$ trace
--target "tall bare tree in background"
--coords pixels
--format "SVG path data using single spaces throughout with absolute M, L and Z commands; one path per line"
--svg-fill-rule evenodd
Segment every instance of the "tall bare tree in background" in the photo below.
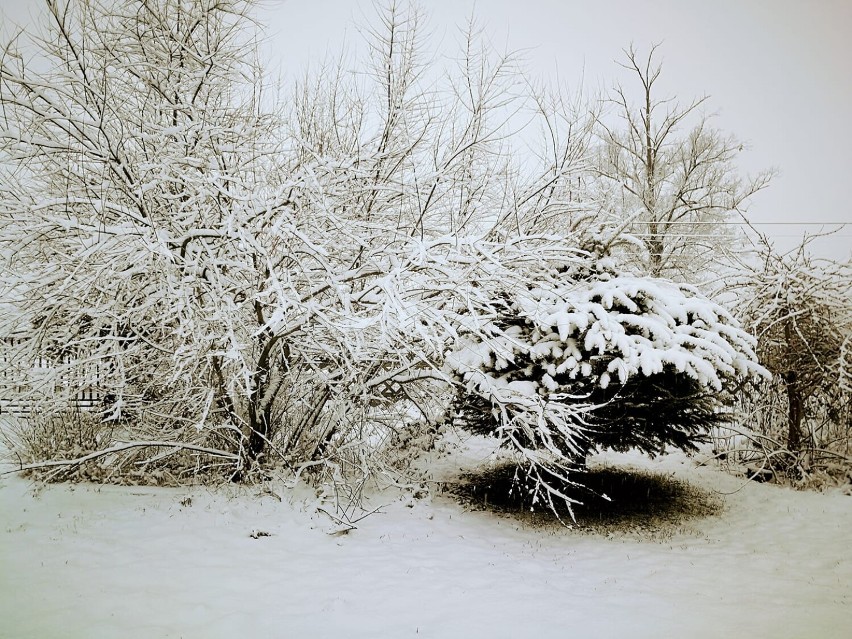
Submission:
M 701 110 L 706 103 L 706 96 L 685 105 L 660 94 L 658 84 L 662 71 L 655 45 L 644 59 L 633 46 L 627 49 L 621 66 L 632 75 L 637 91 L 618 83 L 607 100 L 612 110 L 612 118 L 598 117 L 597 128 L 601 144 L 595 167 L 602 209 L 618 213 L 625 229 L 641 240 L 644 251 L 634 257 L 648 274 L 669 276 L 690 281 L 723 252 L 735 235 L 725 223 L 736 218 L 749 198 L 769 183 L 771 173 L 762 173 L 752 178 L 741 178 L 733 163 L 744 146 L 733 137 L 715 130 Z

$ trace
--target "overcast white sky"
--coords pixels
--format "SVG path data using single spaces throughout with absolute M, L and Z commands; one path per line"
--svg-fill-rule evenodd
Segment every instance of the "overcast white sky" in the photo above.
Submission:
M 423 0 L 434 36 L 451 48 L 456 40 L 456 29 L 473 11 L 500 49 L 526 49 L 531 69 L 546 76 L 558 76 L 573 88 L 583 72 L 587 87 L 610 86 L 615 80 L 630 80 L 614 62 L 631 42 L 644 52 L 651 43 L 660 42 L 664 71 L 659 84 L 666 95 L 676 95 L 684 101 L 707 93 L 710 97 L 708 110 L 715 113 L 715 125 L 749 144 L 741 165 L 746 173 L 774 167 L 780 172 L 770 187 L 753 198 L 749 212 L 754 222 L 793 223 L 758 227 L 776 237 L 779 248 L 794 245 L 805 230 L 816 234 L 822 228 L 812 223 L 852 223 L 852 73 L 848 72 L 852 56 L 852 0 L 477 0 Z M 373 12 L 370 0 L 265 0 L 261 18 L 270 35 L 267 49 L 274 62 L 283 65 L 284 74 L 298 74 L 305 64 L 337 49 L 344 39 L 353 43 L 359 37 L 352 23 Z M 831 239 L 814 245 L 815 254 L 846 260 L 852 255 L 852 225 L 847 226 Z M 42 0 L 0 0 L 0 20 L 24 23 L 41 8 Z

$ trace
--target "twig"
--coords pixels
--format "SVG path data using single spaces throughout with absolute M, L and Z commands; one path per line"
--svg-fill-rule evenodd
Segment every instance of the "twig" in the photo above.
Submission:
M 358 522 L 373 514 L 379 512 L 381 508 L 386 505 L 382 505 L 368 512 L 353 520 L 347 517 L 348 521 L 353 524 Z
M 344 526 L 343 530 L 337 530 L 328 534 L 343 534 L 347 533 L 351 530 L 357 529 L 358 527 L 349 522 L 347 522 L 340 518 L 332 514 L 322 507 L 318 507 L 317 511 L 322 513 L 326 515 L 331 518 L 334 522 L 340 526 Z
M 353 520 L 346 515 L 342 518 L 332 514 L 322 507 L 318 507 L 317 511 L 324 513 L 340 526 L 345 526 L 345 529 L 336 531 L 329 534 L 344 534 L 358 528 L 354 524 L 361 521 L 367 517 L 380 511 L 385 505 L 382 505 Z

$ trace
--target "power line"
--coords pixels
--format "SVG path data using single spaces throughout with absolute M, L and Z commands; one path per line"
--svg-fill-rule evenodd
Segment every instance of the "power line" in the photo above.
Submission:
M 852 225 L 852 222 L 821 222 L 799 221 L 754 222 L 736 221 L 720 221 L 716 222 L 710 221 L 652 221 L 646 221 L 638 220 L 629 224 L 647 224 L 656 223 L 662 225 L 711 225 L 715 226 L 730 225 L 746 226 L 783 225 L 833 226 L 843 227 Z
M 634 237 L 645 238 L 649 237 L 686 238 L 717 238 L 724 237 L 717 234 L 699 234 L 671 233 L 663 231 L 658 233 L 629 233 Z M 773 234 L 771 238 L 801 238 L 800 234 Z M 828 237 L 837 238 L 852 238 L 852 234 L 832 234 Z

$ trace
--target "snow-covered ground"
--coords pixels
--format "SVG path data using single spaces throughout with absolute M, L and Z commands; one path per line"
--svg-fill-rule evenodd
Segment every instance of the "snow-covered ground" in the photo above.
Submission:
M 223 490 L 67 485 L 40 488 L 17 476 L 0 477 L 0 637 L 11 639 L 318 637 L 586 637 L 839 638 L 852 636 L 852 498 L 837 491 L 820 495 L 742 481 L 677 454 L 653 460 L 627 455 L 607 455 L 606 462 L 657 469 L 721 493 L 725 508 L 718 515 L 684 522 L 664 534 L 588 533 L 557 526 L 535 527 L 508 515 L 469 510 L 444 493 L 418 500 L 387 492 L 370 497 L 373 505 L 388 504 L 348 534 L 331 534 L 332 520 L 316 510 L 314 493 L 303 487 L 281 501 L 256 489 L 232 487 Z

